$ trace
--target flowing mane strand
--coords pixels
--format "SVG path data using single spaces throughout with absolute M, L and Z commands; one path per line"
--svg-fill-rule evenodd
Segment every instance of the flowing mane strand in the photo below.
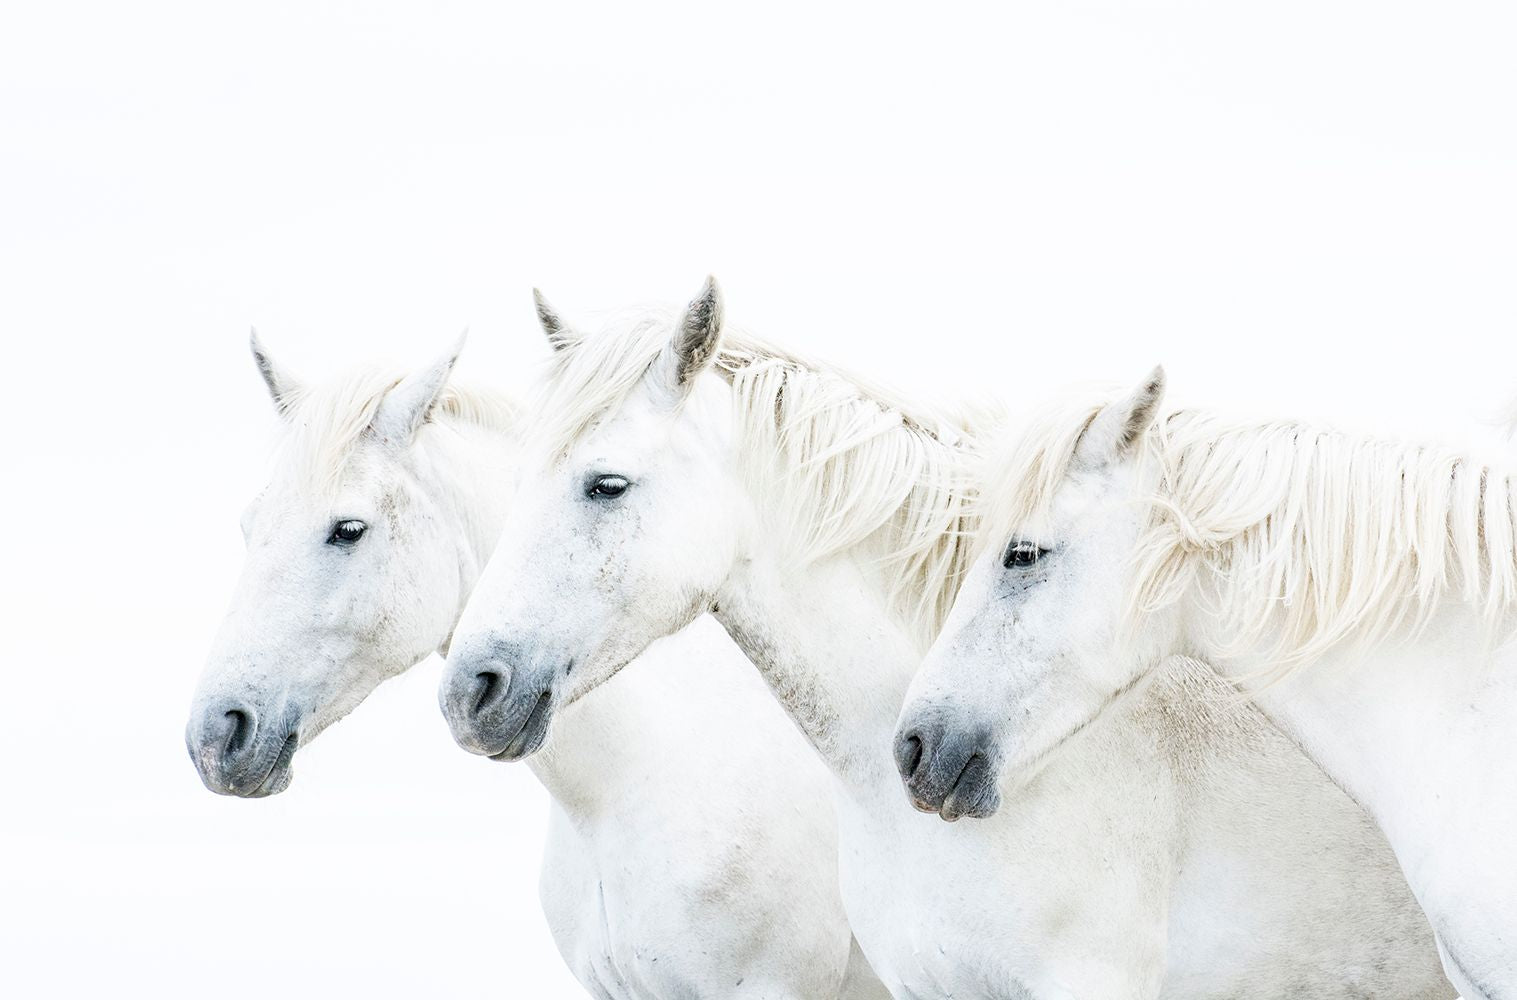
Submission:
M 370 426 L 385 395 L 405 377 L 405 373 L 373 366 L 357 368 L 327 382 L 300 388 L 291 399 L 286 431 L 281 446 L 304 487 L 318 498 L 333 498 L 359 439 Z M 456 423 L 505 434 L 514 434 L 521 420 L 515 405 L 506 395 L 495 391 L 450 384 L 443 388 L 428 418 L 428 424 L 445 425 Z
M 1180 410 L 1161 418 L 1142 444 L 1143 481 L 1157 483 L 1132 562 L 1126 626 L 1135 629 L 1145 615 L 1194 592 L 1204 573 L 1227 656 L 1253 651 L 1279 666 L 1269 678 L 1274 680 L 1336 648 L 1358 649 L 1425 628 L 1450 596 L 1475 606 L 1492 640 L 1506 639 L 1517 603 L 1517 548 L 1511 474 L 1442 447 L 1375 440 L 1289 421 L 1232 421 L 1199 411 Z M 1070 469 L 1080 435 L 1109 397 L 1067 400 L 1034 422 L 995 471 L 984 522 L 988 544 L 998 544 L 1024 526 L 1043 517 Z
M 928 644 L 940 628 L 967 567 L 973 530 L 968 471 L 978 425 L 992 415 L 955 414 L 908 402 L 890 392 L 727 327 L 714 370 L 731 384 L 742 472 L 779 523 L 788 555 L 801 562 L 815 561 L 857 546 L 867 546 L 892 588 L 890 600 Z M 669 343 L 675 317 L 669 312 L 647 310 L 619 317 L 611 325 L 556 354 L 551 372 L 529 409 L 531 425 L 524 435 L 546 447 L 551 458 L 562 456 L 638 386 Z

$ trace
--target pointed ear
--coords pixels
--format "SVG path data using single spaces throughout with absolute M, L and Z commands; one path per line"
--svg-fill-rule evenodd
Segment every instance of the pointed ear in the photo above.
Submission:
M 1125 397 L 1107 405 L 1100 410 L 1080 438 L 1074 456 L 1076 464 L 1086 469 L 1100 469 L 1135 452 L 1139 443 L 1158 415 L 1165 389 L 1165 374 L 1161 365 L 1155 368 L 1141 384 Z
M 580 338 L 557 313 L 538 288 L 533 288 L 533 297 L 537 316 L 550 345 L 555 352 L 563 351 L 577 343 Z
M 657 375 L 672 398 L 678 401 L 686 395 L 697 377 L 711 365 L 718 352 L 723 323 L 723 306 L 720 290 L 714 278 L 708 276 L 700 291 L 687 307 L 657 365 Z
M 428 418 L 444 388 L 467 338 L 466 330 L 450 350 L 425 369 L 406 377 L 385 395 L 371 423 L 371 429 L 376 436 L 395 447 L 404 448 L 410 444 L 416 432 Z
M 287 417 L 294 402 L 298 397 L 301 390 L 299 382 L 275 363 L 261 342 L 255 328 L 250 332 L 250 346 L 255 363 L 266 385 L 275 405 L 276 411 L 283 417 Z

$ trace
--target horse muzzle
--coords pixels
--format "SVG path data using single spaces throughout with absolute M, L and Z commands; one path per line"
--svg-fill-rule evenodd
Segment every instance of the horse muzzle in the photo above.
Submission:
M 515 761 L 535 753 L 546 741 L 554 710 L 554 685 L 559 672 L 503 643 L 491 642 L 451 652 L 439 689 L 439 704 L 456 742 L 466 751 L 499 760 Z
M 186 747 L 207 789 L 220 794 L 248 798 L 263 797 L 279 793 L 288 787 L 293 777 L 292 760 L 300 741 L 297 725 L 289 723 L 284 714 L 261 715 L 251 703 L 236 700 L 212 702 L 193 715 L 186 729 Z
M 937 814 L 950 823 L 964 816 L 983 818 L 993 815 L 1000 805 L 999 787 L 1000 755 L 995 741 L 987 729 L 979 727 L 961 728 L 952 726 L 939 715 L 903 721 L 897 731 L 893 749 L 896 765 L 912 805 L 919 810 Z

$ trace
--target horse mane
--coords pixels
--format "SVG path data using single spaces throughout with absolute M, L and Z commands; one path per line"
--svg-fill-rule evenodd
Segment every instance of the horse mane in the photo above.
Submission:
M 300 387 L 290 398 L 282 450 L 289 457 L 301 483 L 317 497 L 332 498 L 362 437 L 371 424 L 385 395 L 403 379 L 406 373 L 378 366 L 358 367 L 325 382 Z M 469 426 L 500 434 L 514 434 L 521 421 L 516 405 L 502 392 L 448 383 L 429 412 L 426 426 Z
M 802 358 L 728 326 L 713 369 L 731 385 L 741 471 L 767 511 L 775 516 L 786 555 L 804 564 L 865 544 L 891 587 L 891 603 L 910 623 L 925 646 L 939 632 L 967 566 L 974 524 L 967 471 L 978 429 L 994 415 L 966 407 L 961 413 L 914 402 L 823 363 Z M 533 402 L 524 436 L 547 447 L 551 458 L 560 457 L 610 413 L 619 408 L 661 356 L 672 334 L 675 315 L 660 309 L 621 314 L 606 327 L 554 355 L 553 368 Z
M 1503 638 L 1517 605 L 1517 542 L 1511 473 L 1442 446 L 1381 440 L 1288 420 L 1238 421 L 1191 409 L 1164 414 L 1144 437 L 1139 456 L 1145 482 L 1156 482 L 1132 562 L 1124 625 L 1135 630 L 1145 615 L 1173 604 L 1205 578 L 1227 657 L 1251 650 L 1276 665 L 1269 674 L 1273 681 L 1335 649 L 1362 650 L 1397 635 L 1417 635 L 1452 597 L 1476 607 L 1489 638 Z M 1044 517 L 1071 468 L 1080 435 L 1111 396 L 1086 396 L 1063 400 L 1033 422 L 985 481 L 988 498 L 983 522 L 988 544 L 998 544 Z

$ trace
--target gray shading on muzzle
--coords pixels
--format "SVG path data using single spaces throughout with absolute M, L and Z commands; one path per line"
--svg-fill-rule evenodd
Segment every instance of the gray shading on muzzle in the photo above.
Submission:
M 219 794 L 249 798 L 265 797 L 285 790 L 293 778 L 292 761 L 299 744 L 299 713 L 287 708 L 260 713 L 250 701 L 220 700 L 210 704 L 191 719 L 186 729 L 186 747 L 205 787 Z
M 896 765 L 913 805 L 920 810 L 939 814 L 946 820 L 952 821 L 964 816 L 983 818 L 994 814 L 1000 804 L 998 777 L 1000 769 L 1000 753 L 988 727 L 951 726 L 940 713 L 932 713 L 905 724 L 898 730 L 893 748 Z
M 468 647 L 451 650 L 439 690 L 439 705 L 457 743 L 467 751 L 500 760 L 515 761 L 536 752 L 546 741 L 553 714 L 554 685 L 559 672 L 558 663 L 525 646 L 498 639 L 488 638 L 472 641 Z

